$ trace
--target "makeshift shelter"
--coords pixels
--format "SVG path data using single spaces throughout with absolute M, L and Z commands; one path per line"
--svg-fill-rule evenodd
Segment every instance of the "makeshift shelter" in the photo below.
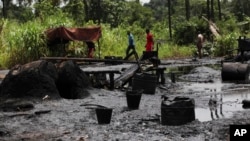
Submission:
M 48 46 L 52 46 L 58 44 L 65 44 L 69 42 L 70 41 L 81 41 L 86 42 L 90 41 L 95 42 L 97 41 L 98 42 L 99 52 L 99 59 L 100 57 L 100 52 L 99 39 L 101 36 L 101 26 L 90 26 L 82 28 L 67 28 L 62 26 L 57 28 L 52 28 L 45 31 L 45 32 L 47 39 L 47 44 Z

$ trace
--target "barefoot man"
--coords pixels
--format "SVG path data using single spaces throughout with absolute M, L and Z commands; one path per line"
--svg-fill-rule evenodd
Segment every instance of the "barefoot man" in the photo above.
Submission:
M 204 40 L 204 36 L 199 32 L 199 33 L 197 37 L 197 47 L 198 53 L 200 60 L 202 58 L 202 54 L 201 50 L 203 45 Z

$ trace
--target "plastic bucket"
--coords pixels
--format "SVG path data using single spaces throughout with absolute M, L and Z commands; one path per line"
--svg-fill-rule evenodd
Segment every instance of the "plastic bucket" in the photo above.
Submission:
M 250 100 L 244 99 L 242 102 L 243 105 L 241 106 L 244 108 L 250 108 Z
M 109 108 L 96 108 L 95 110 L 96 112 L 98 124 L 109 124 L 111 120 L 112 114 L 113 109 Z
M 195 120 L 194 100 L 189 98 L 183 97 L 176 97 L 176 98 L 172 100 L 166 99 L 162 101 L 161 108 L 161 124 L 164 125 L 180 125 L 185 124 L 194 120 Z
M 136 73 L 132 80 L 132 90 L 141 90 L 142 88 L 143 92 L 143 93 L 148 94 L 155 94 L 156 87 L 157 83 L 157 76 L 152 74 L 142 73 L 138 73 L 137 75 Z
M 127 105 L 129 109 L 139 109 L 139 108 L 141 97 L 143 90 L 130 90 L 126 92 Z

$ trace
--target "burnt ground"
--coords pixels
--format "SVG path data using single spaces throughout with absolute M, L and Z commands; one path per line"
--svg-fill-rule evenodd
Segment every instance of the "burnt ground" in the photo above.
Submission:
M 179 66 L 196 66 L 193 70 L 185 74 L 176 75 L 176 83 L 172 83 L 168 75 L 166 78 L 166 84 L 157 86 L 155 95 L 143 94 L 141 98 L 139 110 L 129 110 L 127 107 L 125 92 L 124 90 L 116 89 L 112 91 L 104 89 L 91 88 L 89 91 L 91 95 L 84 99 L 75 99 L 77 100 L 64 99 L 52 100 L 48 98 L 40 99 L 22 99 L 21 104 L 27 106 L 13 111 L 9 110 L 0 112 L 0 140 L 7 141 L 37 141 L 41 140 L 52 141 L 119 141 L 225 141 L 229 140 L 229 125 L 233 125 L 250 124 L 250 113 L 248 109 L 237 108 L 233 111 L 234 107 L 242 107 L 241 99 L 237 97 L 230 100 L 226 100 L 226 95 L 236 94 L 238 95 L 245 94 L 249 94 L 250 84 L 222 83 L 220 79 L 220 68 L 215 69 L 205 65 L 210 64 L 219 64 L 220 58 L 211 59 L 207 58 L 193 62 L 191 59 L 173 60 L 161 61 L 169 68 Z M 169 97 L 184 96 L 195 99 L 195 108 L 204 109 L 211 109 L 208 115 L 197 110 L 195 114 L 200 116 L 204 115 L 206 120 L 202 121 L 197 116 L 195 120 L 186 124 L 176 126 L 162 125 L 160 120 L 161 114 L 161 102 L 162 94 Z M 108 107 L 113 108 L 112 118 L 110 124 L 98 125 L 95 110 L 89 106 L 84 106 L 87 104 L 96 104 Z M 224 110 L 224 118 L 221 110 L 214 116 L 211 115 L 219 106 L 232 107 Z M 8 102 L 21 101 L 16 99 L 8 99 Z M 214 105 L 209 105 L 210 100 L 216 101 Z M 28 105 L 33 105 L 34 109 L 29 109 Z M 223 100 L 217 98 L 225 96 Z M 173 69 L 177 73 L 176 69 Z

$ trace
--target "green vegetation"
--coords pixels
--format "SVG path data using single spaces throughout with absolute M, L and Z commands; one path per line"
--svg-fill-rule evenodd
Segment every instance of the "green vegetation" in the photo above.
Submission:
M 245 9 L 249 9 L 248 0 L 237 2 L 237 0 L 217 0 L 219 1 L 211 0 L 171 0 L 171 7 L 168 11 L 169 4 L 167 0 L 153 0 L 145 5 L 141 5 L 138 0 L 131 1 L 119 0 L 103 0 L 99 1 L 93 0 L 85 0 L 81 1 L 75 0 L 43 0 L 37 1 L 27 0 L 17 0 L 17 2 L 6 0 L 1 1 L 5 4 L 0 13 L 3 17 L 0 21 L 0 68 L 9 68 L 17 64 L 23 64 L 34 60 L 38 60 L 41 57 L 54 55 L 47 47 L 44 31 L 49 28 L 62 26 L 71 27 L 83 27 L 89 25 L 96 25 L 100 24 L 102 28 L 102 37 L 99 42 L 101 57 L 113 55 L 118 56 L 125 56 L 125 51 L 127 47 L 127 37 L 126 33 L 129 29 L 133 34 L 135 39 L 137 52 L 141 55 L 144 50 L 146 40 L 145 29 L 150 28 L 155 40 L 155 49 L 159 46 L 159 57 L 162 59 L 192 57 L 196 51 L 195 43 L 197 32 L 200 31 L 204 34 L 207 40 L 205 48 L 208 55 L 213 56 L 225 56 L 229 51 L 237 48 L 237 38 L 240 36 L 248 36 L 250 28 L 250 13 Z M 86 48 L 84 43 L 75 41 L 67 45 L 67 55 L 71 56 L 86 57 Z M 214 37 L 210 30 L 208 22 L 202 18 L 202 16 L 215 22 L 219 29 L 220 37 Z M 167 12 L 171 12 L 171 28 L 169 27 L 170 21 Z M 95 53 L 95 57 L 99 57 L 98 50 L 98 46 Z M 58 49 L 57 57 L 60 55 L 60 49 Z M 210 9 L 207 9 L 208 1 Z

